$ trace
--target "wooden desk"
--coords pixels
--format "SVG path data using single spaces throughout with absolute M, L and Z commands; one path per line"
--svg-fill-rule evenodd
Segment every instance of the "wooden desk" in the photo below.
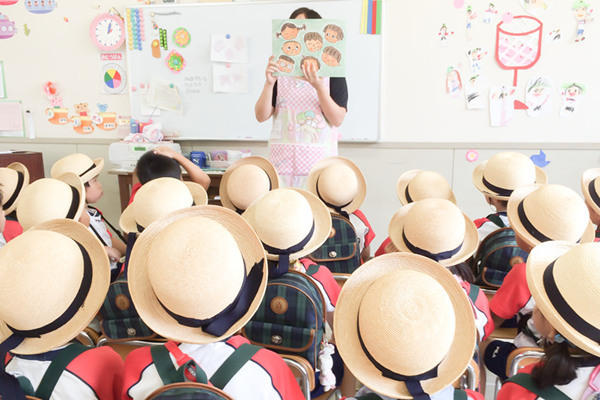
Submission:
M 29 171 L 30 179 L 30 183 L 36 181 L 37 179 L 44 178 L 44 169 L 42 153 L 38 152 L 24 151 L 18 151 L 16 152 L 0 154 L 0 167 L 5 167 L 14 162 L 19 162 L 25 165 Z
M 117 175 L 119 187 L 121 210 L 122 211 L 127 207 L 131 192 L 133 177 L 133 172 L 131 171 L 120 169 L 112 169 L 107 172 L 112 175 Z M 221 205 L 220 199 L 218 197 L 220 184 L 224 171 L 205 171 L 211 179 L 211 182 L 207 192 L 208 194 L 209 204 L 217 205 Z M 183 174 L 183 179 L 187 180 L 187 174 Z

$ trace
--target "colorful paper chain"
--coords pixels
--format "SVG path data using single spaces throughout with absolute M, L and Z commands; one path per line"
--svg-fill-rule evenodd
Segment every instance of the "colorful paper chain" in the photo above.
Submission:
M 144 17 L 143 10 L 137 9 L 127 9 L 128 27 L 128 41 L 130 50 L 142 50 L 142 44 L 141 42 L 145 40 L 144 25 Z
M 159 32 L 160 45 L 164 50 L 168 50 L 167 30 L 160 27 Z

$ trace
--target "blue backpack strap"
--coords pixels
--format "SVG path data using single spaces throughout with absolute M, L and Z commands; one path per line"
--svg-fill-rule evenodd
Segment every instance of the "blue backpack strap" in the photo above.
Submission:
M 182 382 L 186 382 L 185 371 L 188 367 L 194 367 L 196 382 L 205 384 L 208 382 L 206 374 L 194 361 L 190 361 L 178 368 L 175 367 L 171 359 L 169 350 L 163 345 L 150 346 L 150 348 L 152 359 L 156 369 L 164 385 Z
M 544 388 L 539 388 L 535 383 L 532 378 L 530 374 L 524 373 L 520 373 L 511 377 L 507 381 L 518 385 L 537 395 L 539 397 L 550 400 L 569 400 L 570 398 L 561 391 L 556 388 L 552 386 Z
M 494 213 L 495 214 L 491 214 L 486 217 L 488 220 L 496 225 L 500 228 L 502 228 L 506 227 L 506 226 L 502 220 L 499 215 Z
M 471 300 L 474 305 L 479 295 L 480 289 L 480 287 L 474 284 L 470 283 L 469 285 L 470 285 L 469 293 L 468 295 Z
M 52 361 L 42 378 L 40 383 L 35 393 L 35 397 L 46 400 L 50 398 L 59 379 L 70 363 L 81 354 L 90 348 L 78 343 L 74 343 L 61 350 Z
M 456 389 L 454 391 L 454 400 L 468 400 L 468 396 L 466 392 L 464 390 Z
M 125 279 L 127 278 L 128 263 L 129 261 L 132 250 L 137 238 L 137 233 L 133 232 L 129 233 L 128 234 L 126 244 L 126 251 L 123 274 Z
M 262 347 L 244 343 L 231 354 L 210 378 L 210 382 L 216 387 L 222 390 L 232 378 Z

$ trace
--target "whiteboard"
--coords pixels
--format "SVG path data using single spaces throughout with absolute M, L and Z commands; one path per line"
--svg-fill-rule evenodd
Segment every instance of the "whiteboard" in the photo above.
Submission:
M 500 15 L 507 12 L 517 15 L 528 15 L 517 0 L 493 1 L 499 13 L 490 24 L 483 23 L 483 17 L 490 1 L 468 2 L 460 9 L 455 8 L 452 1 L 431 2 L 389 1 L 385 3 L 386 29 L 384 37 L 383 68 L 384 81 L 381 110 L 384 123 L 381 140 L 390 142 L 472 144 L 477 143 L 597 143 L 600 132 L 600 114 L 597 109 L 600 102 L 600 58 L 596 51 L 600 38 L 600 24 L 597 19 L 586 26 L 586 41 L 575 43 L 576 22 L 572 8 L 573 1 L 546 1 L 548 9 L 539 16 L 543 24 L 543 39 L 540 59 L 532 69 L 518 71 L 517 99 L 525 99 L 525 87 L 530 79 L 540 75 L 549 77 L 554 83 L 553 103 L 551 112 L 547 116 L 529 117 L 526 111 L 515 110 L 513 119 L 507 127 L 491 127 L 488 106 L 489 90 L 484 90 L 485 108 L 481 110 L 466 110 L 464 94 L 455 99 L 445 93 L 446 70 L 451 64 L 461 69 L 463 85 L 468 78 L 468 49 L 479 47 L 484 48 L 488 53 L 483 62 L 483 71 L 490 85 L 512 85 L 514 71 L 502 69 L 494 58 L 496 27 Z M 561 97 L 559 89 L 562 84 L 573 81 L 584 83 L 586 90 L 576 114 L 570 118 L 560 118 Z M 478 15 L 473 23 L 470 40 L 466 33 L 466 4 L 471 4 Z M 443 23 L 454 33 L 445 45 L 440 44 L 438 34 Z M 550 41 L 550 31 L 561 29 L 561 41 Z M 393 14 L 394 24 L 389 22 Z
M 349 91 L 348 111 L 343 125 L 339 128 L 342 141 L 374 142 L 379 138 L 379 116 L 381 64 L 381 36 L 360 34 L 360 25 L 362 2 L 357 0 L 315 1 L 291 2 L 281 1 L 214 3 L 167 5 L 154 5 L 135 7 L 143 12 L 145 40 L 142 44 L 143 51 L 131 50 L 127 44 L 128 76 L 132 118 L 147 119 L 149 113 L 154 121 L 160 121 L 165 131 L 178 132 L 180 139 L 227 140 L 268 140 L 272 124 L 270 120 L 260 124 L 255 120 L 254 105 L 262 90 L 265 80 L 264 72 L 271 52 L 271 20 L 289 17 L 293 10 L 305 6 L 315 9 L 322 17 L 346 20 L 346 28 L 348 36 L 346 77 Z M 242 35 L 246 37 L 248 52 L 248 92 L 242 94 L 214 93 L 212 85 L 212 63 L 210 59 L 210 34 Z M 182 112 L 160 110 L 159 117 L 154 110 L 143 106 L 145 95 L 141 87 L 154 81 L 171 84 L 178 88 L 182 101 Z M 161 28 L 167 29 L 168 51 L 162 50 L 160 59 L 153 57 L 151 52 L 152 30 L 151 14 Z M 165 58 L 173 48 L 184 56 L 187 63 L 181 72 L 175 73 L 167 68 Z M 178 27 L 185 27 L 191 35 L 190 44 L 184 48 L 175 47 L 172 40 L 172 32 Z

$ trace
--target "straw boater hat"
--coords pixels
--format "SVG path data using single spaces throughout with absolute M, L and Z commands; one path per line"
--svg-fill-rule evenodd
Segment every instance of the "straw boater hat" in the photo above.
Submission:
M 351 160 L 341 157 L 328 157 L 317 162 L 312 168 L 307 179 L 307 189 L 323 201 L 327 206 L 340 214 L 348 213 L 349 214 L 357 210 L 364 201 L 366 194 L 366 181 L 361 171 Z
M 448 200 L 456 204 L 456 200 L 453 191 L 445 178 L 437 172 L 415 169 L 404 172 L 397 181 L 397 194 L 400 201 L 403 205 L 416 201 L 428 198 L 439 198 Z
M 587 169 L 583 174 L 581 182 L 582 188 L 582 192 L 586 203 L 596 214 L 600 214 L 600 179 L 597 178 L 600 177 L 600 168 Z
M 265 158 L 257 156 L 253 156 L 241 159 L 230 166 L 225 172 L 221 180 L 219 188 L 219 195 L 223 206 L 241 213 L 248 208 L 251 203 L 269 191 L 275 189 L 279 188 L 279 177 L 273 164 Z
M 136 195 L 133 202 L 124 210 L 120 218 L 119 223 L 122 230 L 127 233 L 141 232 L 154 221 L 174 211 L 198 205 L 206 205 L 208 200 L 207 193 L 201 185 L 191 182 L 184 182 L 174 178 L 165 177 L 152 180 L 141 186 Z
M 15 162 L 10 164 L 6 167 L 0 168 L 0 190 L 2 193 L 2 207 L 6 216 L 15 210 L 20 197 L 23 191 L 29 184 L 30 179 L 27 167 L 23 163 Z
M 3 322 L 0 331 L 0 342 L 4 342 L 11 334 L 24 340 L 10 351 L 17 354 L 36 354 L 45 352 L 65 344 L 78 335 L 93 319 L 104 301 L 110 282 L 110 266 L 104 247 L 94 235 L 80 223 L 66 219 L 57 219 L 40 224 L 17 237 L 4 246 L 0 252 L 0 318 Z
M 449 267 L 466 260 L 476 251 L 479 241 L 476 227 L 466 214 L 450 201 L 442 199 L 425 199 L 405 205 L 393 216 L 389 226 L 389 234 L 392 242 L 398 250 L 422 255 L 437 261 L 444 266 Z
M 264 250 L 260 241 L 250 225 L 234 211 L 218 206 L 197 206 L 172 213 L 148 226 L 137 240 L 131 254 L 128 273 L 129 287 L 133 302 L 142 319 L 152 330 L 169 339 L 187 343 L 211 343 L 227 338 L 239 330 L 249 321 L 260 305 L 265 291 L 268 273 Z
M 594 241 L 594 227 L 589 218 L 589 212 L 583 200 L 576 192 L 562 185 L 547 184 L 545 185 L 531 185 L 515 190 L 509 199 L 507 213 L 511 228 L 529 245 L 533 247 L 542 242 L 554 240 L 564 240 L 572 243 Z
M 313 194 L 301 189 L 277 189 L 269 192 L 251 205 L 242 215 L 254 229 L 262 242 L 270 260 L 278 260 L 277 275 L 285 273 L 289 267 L 289 260 L 294 261 L 315 251 L 326 241 L 330 234 L 332 225 L 331 216 L 327 207 Z M 273 275 L 277 271 L 271 271 Z
M 600 357 L 600 314 L 598 310 L 598 294 L 600 290 L 600 245 L 595 243 L 576 244 L 558 241 L 543 243 L 535 247 L 531 252 L 527 261 L 527 282 L 537 306 L 544 316 L 557 331 L 572 344 L 590 354 Z
M 17 206 L 17 218 L 24 230 L 43 222 L 59 218 L 66 218 L 78 221 L 82 213 L 85 202 L 85 190 L 82 182 L 77 175 L 70 173 L 65 173 L 56 179 L 52 178 L 45 178 L 37 180 L 24 189 Z
M 54 163 L 51 169 L 51 177 L 56 178 L 68 172 L 75 173 L 81 179 L 83 183 L 86 183 L 95 177 L 99 175 L 103 168 L 104 164 L 104 158 L 97 158 L 93 160 L 87 155 L 79 153 L 74 153 L 60 159 Z
M 547 177 L 545 172 L 541 168 L 537 166 L 526 156 L 522 154 L 514 152 L 502 152 L 494 155 L 490 159 L 479 164 L 474 170 L 472 176 L 473 183 L 478 190 L 484 194 L 500 200 L 508 200 L 512 192 L 520 187 L 533 184 L 543 184 L 547 183 Z
M 451 273 L 434 261 L 418 255 L 403 253 L 393 253 L 374 258 L 353 273 L 343 287 L 336 306 L 334 321 L 336 344 L 345 363 L 356 378 L 377 393 L 396 399 L 411 399 L 419 394 L 419 389 L 431 394 L 442 390 L 460 377 L 469 364 L 476 342 L 476 331 L 472 308 L 465 293 Z

